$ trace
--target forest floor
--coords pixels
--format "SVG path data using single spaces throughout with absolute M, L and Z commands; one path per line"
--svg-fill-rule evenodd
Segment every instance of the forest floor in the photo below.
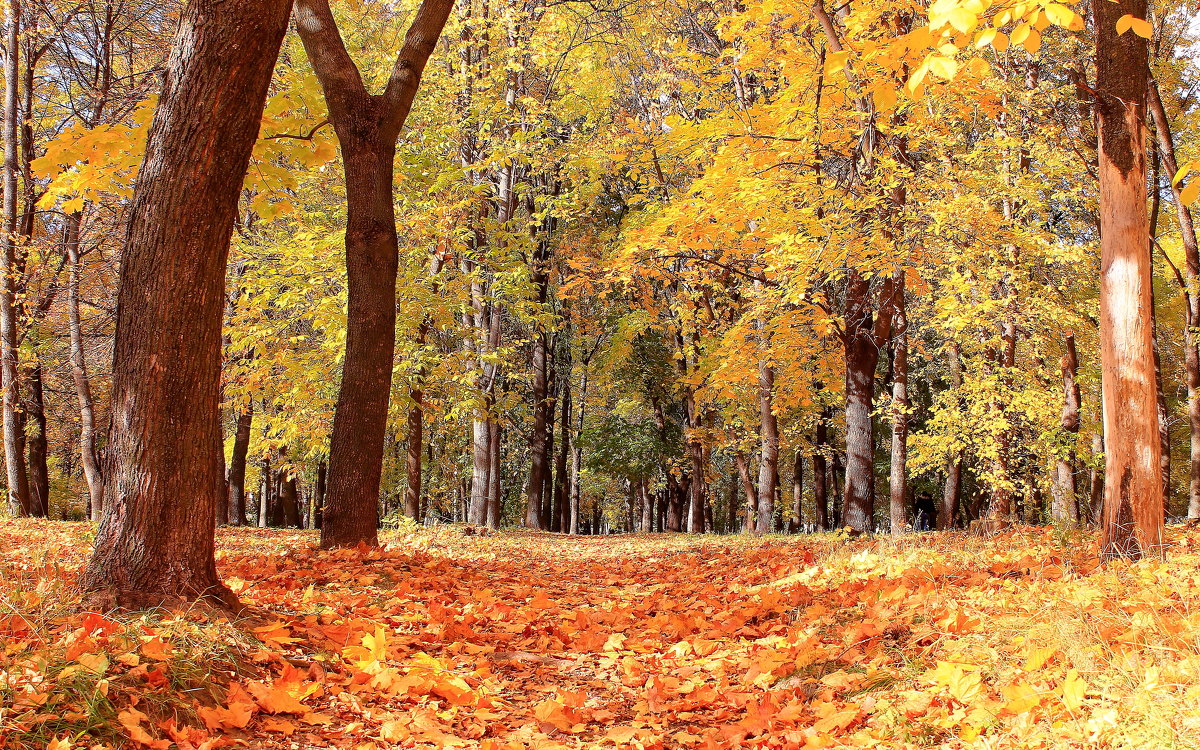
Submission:
M 383 550 L 319 553 L 313 532 L 220 530 L 218 560 L 221 573 L 255 614 L 232 622 L 203 611 L 113 616 L 79 612 L 73 580 L 88 551 L 92 530 L 88 524 L 3 520 L 0 524 L 0 748 L 314 748 L 462 747 L 466 748 L 659 747 L 1081 747 L 1184 748 L 1200 746 L 1200 531 L 1172 527 L 1167 561 L 1097 567 L 1092 536 L 1027 527 L 985 540 L 954 533 L 850 541 L 836 535 L 752 538 L 627 535 L 588 539 L 517 531 L 477 537 L 460 526 L 387 532 Z

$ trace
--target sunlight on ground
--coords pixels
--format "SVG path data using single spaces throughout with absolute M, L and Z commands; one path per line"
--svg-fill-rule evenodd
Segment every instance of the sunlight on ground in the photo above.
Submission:
M 1200 593 L 1200 531 L 1171 529 L 1168 562 L 1096 568 L 1093 539 L 1028 528 L 985 541 L 954 534 L 850 542 L 833 536 L 776 538 L 633 536 L 574 538 L 521 531 L 478 537 L 456 527 L 389 532 L 384 551 L 317 553 L 313 532 L 219 530 L 220 571 L 257 614 L 234 624 L 201 612 L 113 618 L 73 612 L 73 581 L 93 532 L 86 524 L 0 521 L 0 748 L 173 747 L 464 747 L 468 748 L 659 747 L 1195 747 L 1200 741 Z

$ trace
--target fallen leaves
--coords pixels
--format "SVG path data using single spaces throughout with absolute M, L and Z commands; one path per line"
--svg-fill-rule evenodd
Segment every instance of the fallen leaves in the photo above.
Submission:
M 1200 694 L 1191 676 L 1200 668 L 1200 532 L 1177 530 L 1170 562 L 1093 568 L 1087 543 L 1065 550 L 1048 531 L 1019 529 L 979 543 L 954 534 L 874 541 L 813 537 L 763 540 L 639 536 L 581 539 L 522 533 L 467 538 L 450 531 L 417 530 L 389 538 L 386 550 L 318 552 L 304 532 L 220 531 L 221 569 L 243 581 L 242 599 L 269 617 L 238 626 L 185 615 L 119 618 L 55 609 L 86 550 L 85 527 L 24 521 L 0 527 L 4 542 L 34 537 L 17 530 L 32 526 L 70 556 L 28 564 L 38 552 L 0 545 L 8 594 L 21 616 L 8 616 L 0 665 L 0 736 L 42 738 L 35 747 L 215 748 L 235 741 L 266 749 L 290 747 L 637 748 L 958 746 L 979 740 L 991 747 L 1080 747 L 1124 744 L 1140 727 L 1171 726 L 1180 745 L 1200 738 L 1200 725 L 1185 718 Z

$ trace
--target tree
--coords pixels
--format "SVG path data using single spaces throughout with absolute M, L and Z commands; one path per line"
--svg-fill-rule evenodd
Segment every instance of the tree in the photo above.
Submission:
M 82 583 L 93 606 L 142 608 L 182 600 L 205 599 L 233 608 L 237 599 L 218 579 L 214 557 L 213 516 L 225 497 L 219 413 L 221 336 L 226 263 L 238 198 L 258 129 L 272 72 L 291 10 L 291 0 L 193 0 L 183 11 L 134 194 L 132 216 L 127 233 L 120 280 L 113 373 L 113 413 L 105 511 Z
M 1117 25 L 1125 18 L 1145 21 L 1147 0 L 1092 0 L 1096 32 L 1096 104 L 1099 160 L 1101 265 L 1100 304 L 1100 342 L 1104 395 L 1105 471 L 1106 475 L 1102 543 L 1102 556 L 1135 558 L 1162 555 L 1163 499 L 1153 345 L 1149 222 L 1146 203 L 1146 111 L 1149 70 L 1147 39 Z
M 296 27 L 322 87 L 332 124 L 340 142 L 347 193 L 346 256 L 348 303 L 345 358 L 330 447 L 328 490 L 324 502 L 321 545 L 326 548 L 377 544 L 377 511 L 395 346 L 395 299 L 398 261 L 398 243 L 393 201 L 395 142 L 408 116 L 424 70 L 453 5 L 453 0 L 422 0 L 382 94 L 370 94 L 338 31 L 328 0 L 299 0 L 296 5 Z

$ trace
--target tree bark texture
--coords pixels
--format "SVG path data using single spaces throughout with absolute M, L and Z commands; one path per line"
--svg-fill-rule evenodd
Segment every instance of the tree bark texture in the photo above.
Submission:
M 1158 423 L 1153 365 L 1151 272 L 1146 190 L 1145 112 L 1149 77 L 1147 41 L 1134 33 L 1117 34 L 1116 22 L 1127 14 L 1144 20 L 1147 14 L 1147 0 L 1093 0 L 1096 33 L 1096 101 L 1099 160 L 1101 253 L 1101 323 L 1100 327 L 1106 474 L 1101 551 L 1103 558 L 1161 556 L 1163 549 L 1163 500 Z
M 106 505 L 91 559 L 81 580 L 91 606 L 139 608 L 202 598 L 235 608 L 237 599 L 218 579 L 214 558 L 213 514 L 225 495 L 220 402 L 221 341 L 226 262 L 239 194 L 259 125 L 274 65 L 287 25 L 291 0 L 193 0 L 183 11 L 134 194 L 121 269 L 114 354 L 109 467 L 106 473 Z
M 227 521 L 230 525 L 239 526 L 246 524 L 246 495 L 245 480 L 248 454 L 253 418 L 253 403 L 249 402 L 240 412 L 237 420 L 230 462 L 227 472 L 227 484 L 228 490 Z
M 298 0 L 294 22 L 322 88 L 332 124 L 340 142 L 347 193 L 346 255 L 348 296 L 346 350 L 331 439 L 328 488 L 321 531 L 322 548 L 377 544 L 378 504 L 395 344 L 396 303 L 395 290 L 398 265 L 398 243 L 393 201 L 393 166 L 397 138 L 409 113 L 425 67 L 453 5 L 453 0 L 423 0 L 410 27 L 383 93 L 374 96 L 366 91 L 360 72 L 346 50 L 327 0 Z
M 758 390 L 760 419 L 760 448 L 761 454 L 759 468 L 757 522 L 754 530 L 760 535 L 773 531 L 776 492 L 778 484 L 779 435 L 777 419 L 773 409 L 774 370 L 767 361 L 761 360 L 759 366 Z

